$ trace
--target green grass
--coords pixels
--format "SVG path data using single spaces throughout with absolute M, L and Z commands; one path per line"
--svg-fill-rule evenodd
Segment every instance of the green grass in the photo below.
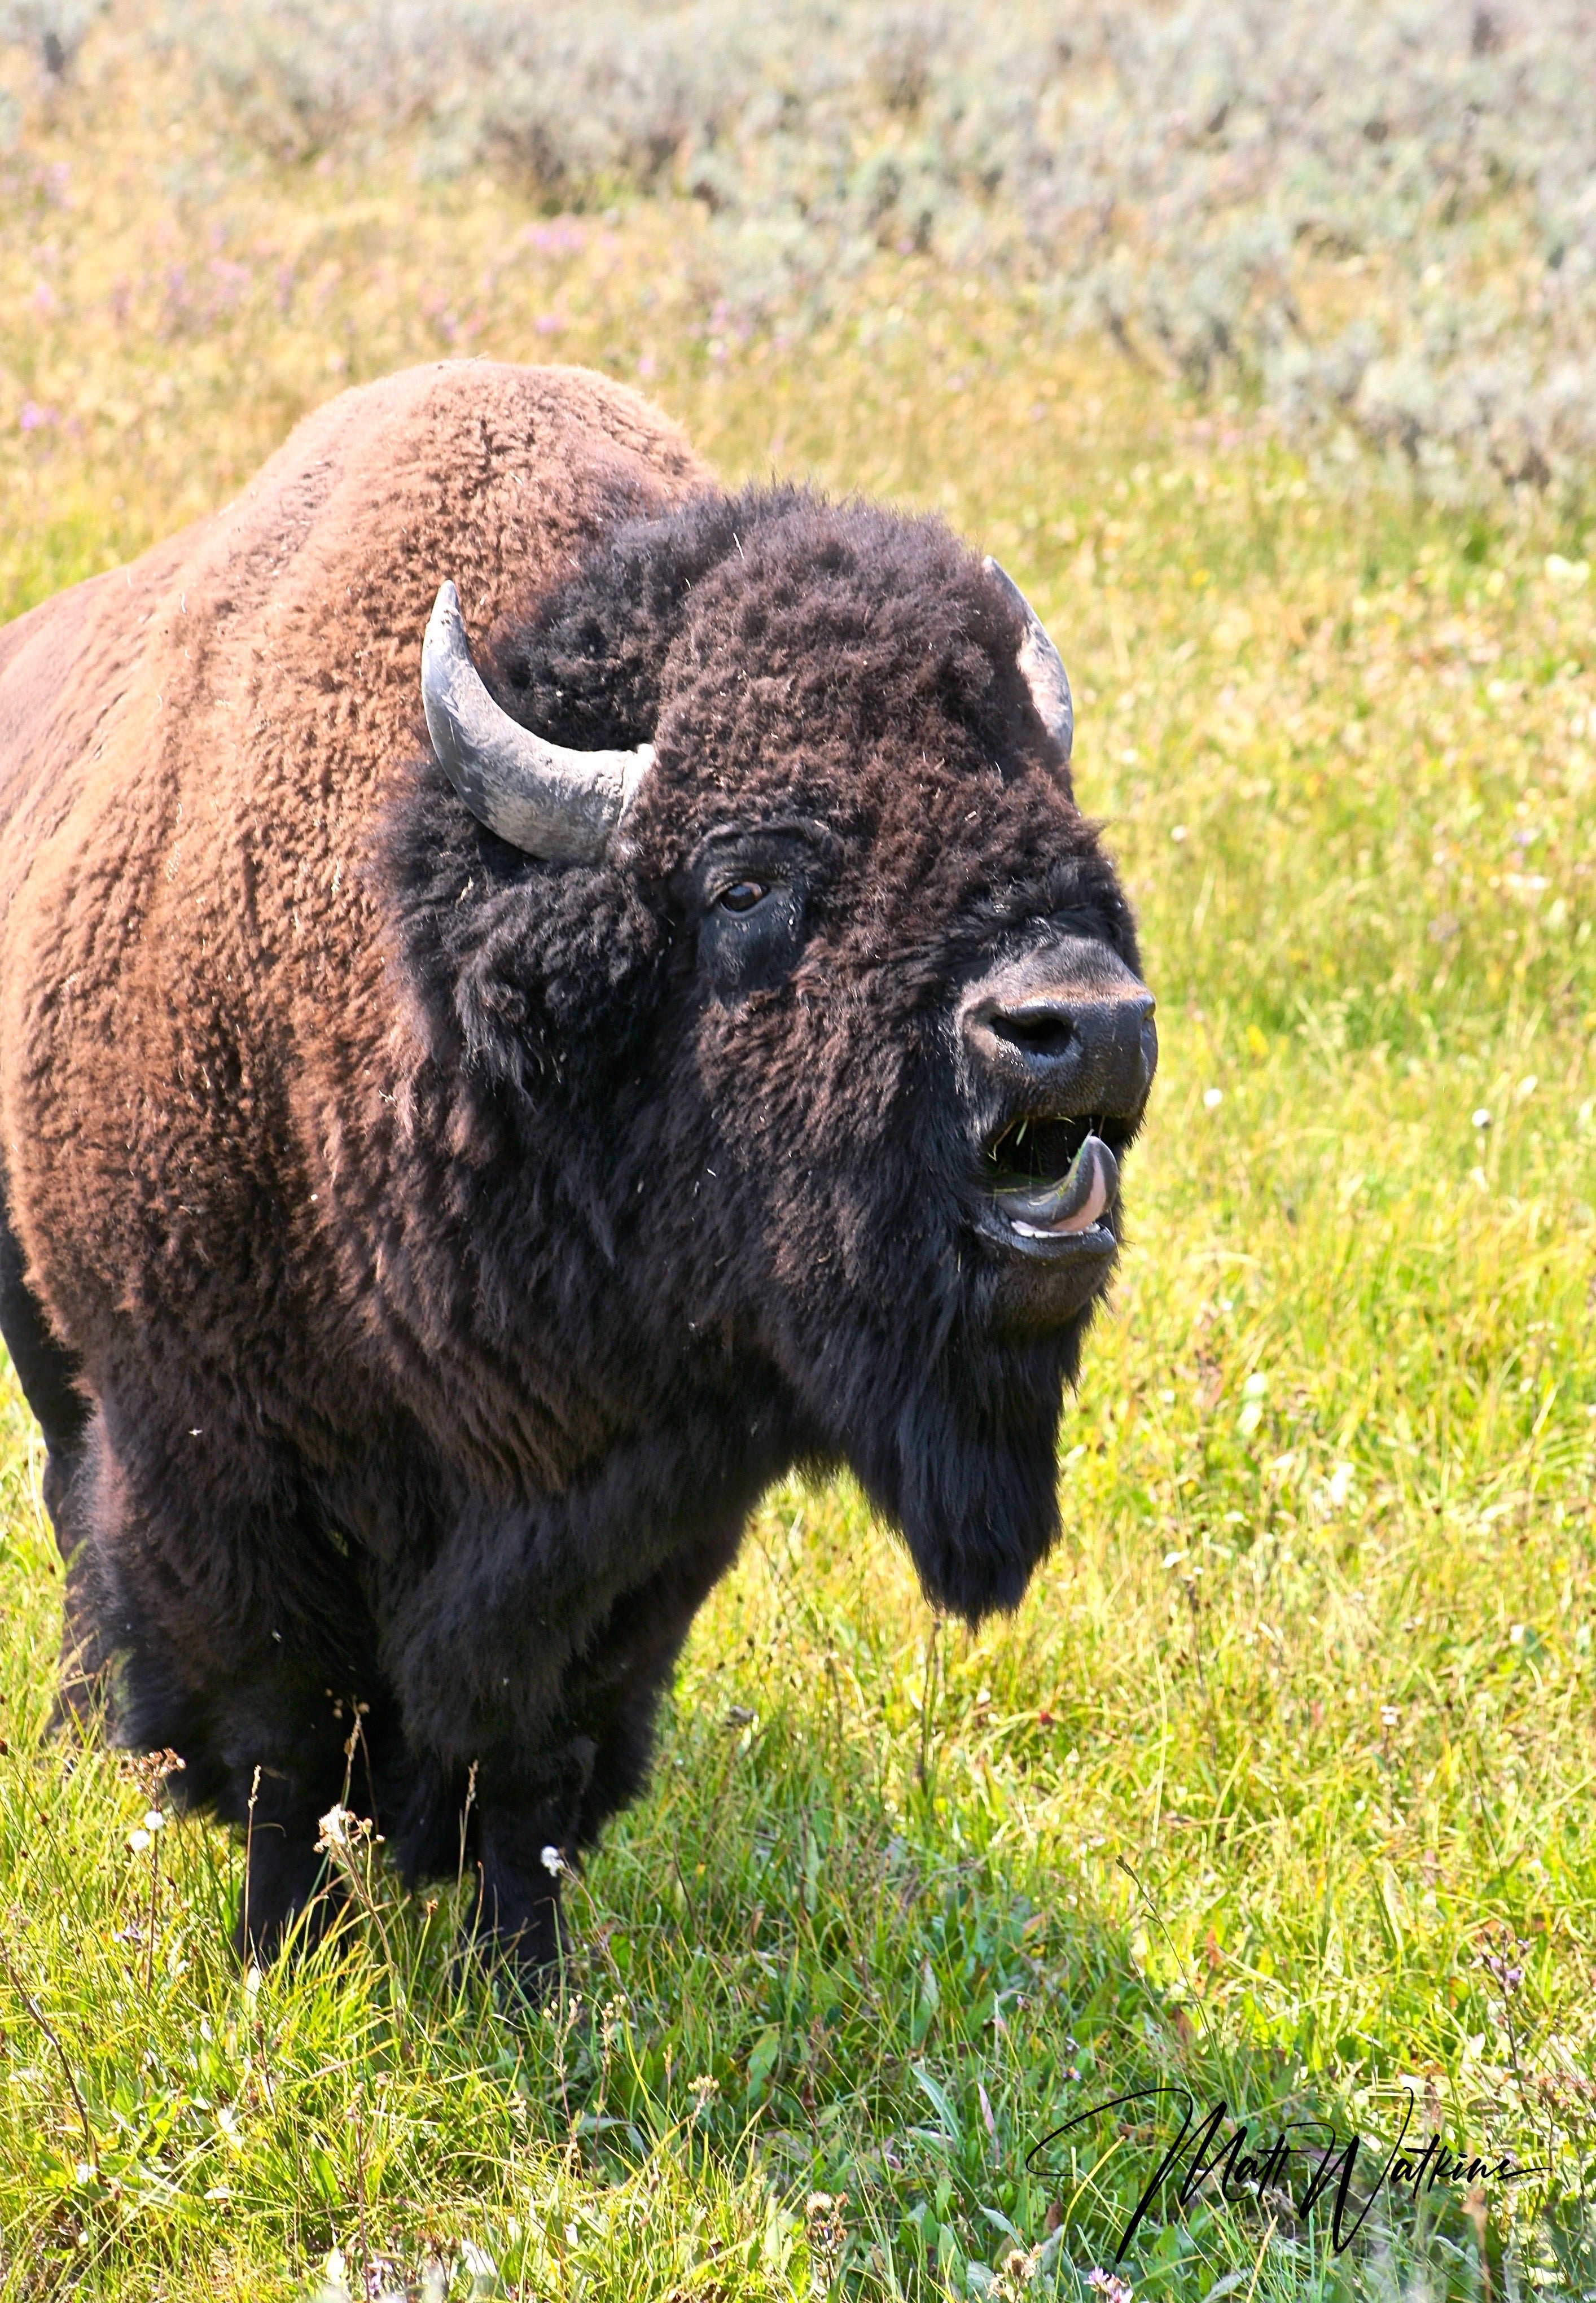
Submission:
M 1585 2172 L 1596 2130 L 1592 1471 L 1596 1468 L 1596 974 L 1592 957 L 1596 638 L 1579 535 L 1452 523 L 1383 497 L 1323 499 L 1244 407 L 1207 419 L 995 284 L 970 293 L 915 259 L 885 262 L 801 352 L 696 334 L 691 220 L 648 207 L 546 250 L 523 238 L 533 212 L 492 183 L 418 190 L 395 158 L 273 173 L 168 112 L 153 64 L 130 107 L 95 82 L 29 121 L 0 224 L 0 610 L 10 613 L 226 496 L 302 409 L 344 381 L 443 349 L 426 282 L 468 307 L 465 349 L 591 359 L 654 390 L 730 476 L 779 468 L 935 507 L 1008 563 L 1046 615 L 1076 678 L 1082 803 L 1106 819 L 1139 908 L 1164 1050 L 1147 1136 L 1130 1164 L 1135 1239 L 1063 1430 L 1064 1539 L 1015 1616 L 972 1636 L 929 1617 L 901 1555 L 848 1486 L 773 1494 L 692 1638 L 648 1796 L 614 1828 L 572 1896 L 575 1950 L 558 2000 L 533 2013 L 453 1964 L 457 1893 L 418 1903 L 359 1851 L 360 1916 L 310 1959 L 245 1978 L 225 1950 L 240 1860 L 223 1835 L 173 1822 L 131 1848 L 156 1785 L 125 1759 L 47 1734 L 60 1594 L 27 1414 L 6 1390 L 0 1516 L 0 2299 L 306 2296 L 336 2246 L 349 2283 L 532 2297 L 709 2303 L 766 2296 L 1086 2296 L 1174 2129 L 1142 2106 L 1091 2119 L 1028 2172 L 1030 2147 L 1074 2114 L 1134 2088 L 1176 2083 L 1273 2129 L 1311 2110 L 1391 2138 L 1407 2089 L 1449 2143 L 1547 2167 L 1535 2181 L 1381 2201 L 1352 2247 L 1276 2198 L 1157 2202 L 1121 2266 L 1141 2299 L 1484 2296 L 1596 2293 L 1596 2225 Z M 222 243 L 248 250 L 260 285 L 201 326 L 161 316 L 162 270 Z M 81 191 L 53 205 L 47 169 L 65 158 Z M 57 418 L 16 429 L 26 396 Z

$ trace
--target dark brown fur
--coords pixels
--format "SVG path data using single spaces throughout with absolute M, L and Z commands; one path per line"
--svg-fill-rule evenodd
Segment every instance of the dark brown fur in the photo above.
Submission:
M 695 1607 L 728 1561 L 760 1489 L 795 1460 L 850 1462 L 907 1536 L 932 1595 L 971 1615 L 1015 1601 L 1055 1528 L 1054 1433 L 1087 1313 L 1028 1326 L 1001 1317 L 1002 1278 L 961 1242 L 970 1127 L 948 1027 L 951 993 L 999 954 L 1066 929 L 1136 962 L 1130 915 L 1017 671 L 1018 615 L 945 529 L 786 491 L 725 497 L 663 418 L 597 376 L 469 363 L 416 371 L 342 397 L 304 424 L 238 505 L 0 633 L 0 1119 L 4 1164 L 0 1313 L 51 1448 L 52 1509 L 74 1564 L 72 1636 L 88 1669 L 119 1659 L 119 1733 L 184 1752 L 188 1795 L 240 1820 L 258 1767 L 250 1933 L 270 1941 L 315 1884 L 314 1823 L 343 1781 L 341 1699 L 370 1703 L 358 1793 L 415 1874 L 455 1862 L 466 1772 L 478 1769 L 471 1828 L 488 1919 L 546 1958 L 557 1892 L 542 1848 L 576 1849 L 641 1780 L 654 1706 Z M 654 742 L 658 763 L 610 862 L 557 868 L 511 850 L 469 817 L 433 761 L 419 709 L 419 638 L 442 576 L 455 578 L 483 667 L 509 711 L 571 744 Z M 779 947 L 731 941 L 702 889 L 719 842 L 785 841 L 802 924 Z

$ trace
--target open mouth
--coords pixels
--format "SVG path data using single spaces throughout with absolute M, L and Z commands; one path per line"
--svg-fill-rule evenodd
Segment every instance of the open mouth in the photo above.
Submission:
M 1070 1259 L 1111 1254 L 1118 1242 L 1109 1219 L 1119 1188 L 1118 1166 L 1113 1152 L 1098 1134 L 1093 1117 L 1029 1116 L 1010 1122 L 987 1145 L 981 1158 L 986 1196 L 982 1228 L 1028 1255 Z

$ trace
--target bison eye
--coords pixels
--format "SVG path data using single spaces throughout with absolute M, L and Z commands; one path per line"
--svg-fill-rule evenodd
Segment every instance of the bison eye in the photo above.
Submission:
M 723 999 L 735 999 L 751 991 L 773 985 L 784 977 L 802 941 L 805 907 L 803 881 L 774 873 L 769 879 L 750 877 L 729 879 L 710 897 L 699 924 L 699 958 L 706 974 Z
M 775 988 L 787 976 L 804 939 L 813 853 L 824 834 L 785 825 L 750 831 L 729 825 L 710 833 L 673 890 L 687 915 L 697 914 L 698 961 L 707 985 L 722 1002 L 734 1003 L 751 991 Z
M 745 914 L 764 899 L 769 891 L 767 885 L 752 880 L 738 881 L 725 890 L 717 899 L 721 909 L 735 914 Z

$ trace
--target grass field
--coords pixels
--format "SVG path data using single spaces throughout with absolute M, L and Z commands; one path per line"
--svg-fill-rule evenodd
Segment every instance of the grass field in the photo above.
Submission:
M 799 342 L 718 329 L 700 290 L 703 207 L 657 200 L 572 218 L 484 173 L 419 180 L 402 143 L 281 164 L 180 102 L 160 51 L 27 97 L 0 179 L 0 616 L 126 555 L 234 491 L 299 412 L 346 383 L 444 351 L 587 360 L 651 390 L 731 477 L 777 470 L 934 508 L 1008 564 L 1051 624 L 1076 681 L 1081 800 L 1106 821 L 1139 910 L 1163 1054 L 1148 1130 L 1129 1168 L 1135 1237 L 1063 1430 L 1064 1539 L 1015 1616 L 973 1636 L 929 1616 L 902 1556 L 846 1484 L 772 1494 L 692 1639 L 648 1796 L 613 1830 L 571 1898 L 577 1947 L 554 2004 L 517 2012 L 450 1965 L 457 1894 L 408 1902 L 358 1848 L 357 1921 L 303 1964 L 240 1976 L 225 1949 L 240 1861 L 222 1835 L 167 1821 L 149 1768 L 47 1735 L 60 1591 L 29 1420 L 5 1379 L 0 1546 L 0 2298 L 249 2299 L 390 2293 L 727 2303 L 769 2295 L 1100 2297 L 1126 2222 L 1180 2125 L 1168 2097 L 1096 2112 L 1132 2089 L 1177 2086 L 1273 2133 L 1316 2114 L 1385 2152 L 1401 2127 L 1541 2173 L 1381 2193 L 1355 2239 L 1289 2186 L 1155 2197 L 1117 2271 L 1140 2299 L 1596 2295 L 1596 537 L 1533 507 L 1465 518 L 1371 488 L 1322 491 L 1244 398 L 1200 401 L 1054 324 L 1030 291 L 890 250 L 839 285 L 832 316 Z

